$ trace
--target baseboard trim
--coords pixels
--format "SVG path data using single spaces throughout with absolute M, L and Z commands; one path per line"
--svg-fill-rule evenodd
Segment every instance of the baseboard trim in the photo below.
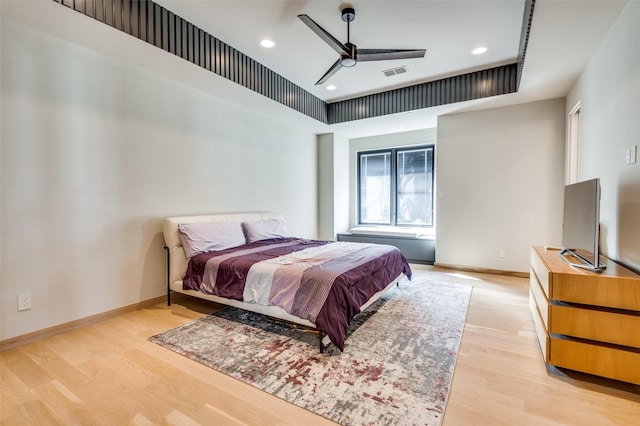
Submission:
M 40 330 L 0 341 L 0 352 L 12 349 L 30 343 L 48 338 L 66 332 L 107 320 L 140 309 L 159 304 L 166 301 L 166 296 L 160 296 L 94 315 Z M 471 272 L 525 278 L 529 278 L 531 274 L 523 272 L 499 270 L 493 269 L 436 263 L 432 266 L 448 269 Z M 179 295 L 173 294 L 172 299 Z
M 156 297 L 122 307 L 58 325 L 0 341 L 0 352 L 12 349 L 27 344 L 90 325 L 110 319 L 130 312 L 159 304 L 166 301 L 166 295 Z
M 446 269 L 452 269 L 469 272 L 481 273 L 513 277 L 526 278 L 530 278 L 530 272 L 523 272 L 503 270 L 475 267 L 456 265 L 438 263 L 436 262 L 434 266 Z

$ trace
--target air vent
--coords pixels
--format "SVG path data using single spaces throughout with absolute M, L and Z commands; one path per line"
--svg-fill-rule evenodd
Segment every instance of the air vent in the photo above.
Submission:
M 401 66 L 403 67 L 399 67 L 382 71 L 385 76 L 387 77 L 391 77 L 395 75 L 402 74 L 407 72 L 407 70 L 406 66 Z

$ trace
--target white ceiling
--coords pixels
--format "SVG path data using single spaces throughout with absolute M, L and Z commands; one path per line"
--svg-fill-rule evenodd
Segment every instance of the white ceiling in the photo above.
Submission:
M 317 23 L 343 43 L 347 41 L 347 24 L 341 20 L 341 11 L 345 4 L 339 1 L 236 0 L 230 1 L 157 0 L 158 3 L 251 57 L 322 99 L 331 101 L 431 80 L 444 76 L 515 61 L 517 57 L 525 0 L 492 1 L 396 1 L 362 0 L 352 4 L 356 12 L 355 22 L 351 23 L 350 40 L 360 48 L 427 49 L 425 58 L 391 61 L 362 62 L 351 68 L 343 68 L 328 81 L 338 87 L 332 92 L 314 84 L 340 56 L 297 18 L 297 14 L 307 14 Z M 386 78 L 382 71 L 402 65 L 407 67 L 408 73 Z M 471 50 L 482 45 L 489 47 L 487 53 L 478 57 L 471 54 Z M 274 48 L 266 49 L 259 44 L 263 38 L 269 38 L 277 44 Z
M 332 0 L 286 1 L 282 0 L 155 0 L 160 4 L 322 99 L 332 101 L 427 81 L 516 61 L 525 0 L 428 0 L 398 1 L 364 0 L 348 4 Z M 329 126 L 324 125 L 211 73 L 49 0 L 1 0 L 2 16 L 37 28 L 193 86 L 294 125 L 304 126 L 318 133 L 336 132 L 351 138 L 434 127 L 439 114 L 528 102 L 565 96 L 628 0 L 536 0 L 524 71 L 518 93 Z M 340 18 L 340 11 L 346 4 L 355 8 L 357 17 L 351 25 L 351 42 L 362 48 L 427 49 L 426 57 L 419 59 L 359 63 L 355 67 L 342 69 L 329 81 L 339 87 L 332 92 L 314 84 L 337 59 L 337 54 L 296 17 L 304 12 L 343 43 L 347 41 L 346 25 Z M 409 70 L 406 74 L 386 78 L 381 71 L 403 65 Z M 277 44 L 273 49 L 265 49 L 258 44 L 262 38 L 270 38 Z M 487 46 L 488 53 L 475 57 L 469 51 L 480 45 Z

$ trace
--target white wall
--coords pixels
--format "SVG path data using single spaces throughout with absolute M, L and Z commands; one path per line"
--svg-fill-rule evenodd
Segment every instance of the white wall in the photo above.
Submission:
M 351 139 L 349 143 L 349 186 L 350 190 L 349 205 L 349 227 L 355 227 L 357 224 L 357 199 L 358 195 L 357 190 L 357 152 L 393 147 L 400 147 L 416 145 L 436 144 L 436 128 L 430 128 L 421 130 L 359 138 Z M 436 147 L 436 157 L 438 155 Z
M 565 99 L 552 100 L 472 112 L 440 116 L 438 122 L 436 162 L 437 190 L 436 263 L 441 264 L 524 272 L 529 272 L 529 250 L 532 245 L 561 245 L 565 123 L 564 119 Z M 505 250 L 505 258 L 499 257 L 499 250 Z
M 318 238 L 324 240 L 335 240 L 337 233 L 347 231 L 349 227 L 348 217 L 349 199 L 349 188 L 347 184 L 349 173 L 348 161 L 349 145 L 348 139 L 333 133 L 318 135 L 318 153 L 319 209 Z
M 637 45 L 640 38 L 640 1 L 630 1 L 614 24 L 567 97 L 567 108 L 571 108 L 579 102 L 581 106 L 581 124 L 578 169 L 579 181 L 597 177 L 601 178 L 601 248 L 605 255 L 640 271 L 640 161 L 634 165 L 625 165 L 626 149 L 633 145 L 640 146 L 640 50 Z
M 175 81 L 3 18 L 1 23 L 2 99 L 1 146 L 1 319 L 0 336 L 2 340 L 131 304 L 165 293 L 165 256 L 160 226 L 163 216 L 211 212 L 280 211 L 285 215 L 290 233 L 309 238 L 317 237 L 317 140 L 313 132 L 285 125 Z M 16 308 L 17 294 L 31 293 L 33 309 L 19 313 Z

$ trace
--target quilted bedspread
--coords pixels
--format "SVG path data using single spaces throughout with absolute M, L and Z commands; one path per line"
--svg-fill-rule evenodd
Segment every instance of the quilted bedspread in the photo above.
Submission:
M 324 332 L 339 349 L 343 350 L 349 324 L 352 318 L 360 312 L 360 307 L 402 273 L 411 278 L 410 266 L 400 251 L 395 247 L 386 245 L 342 242 L 332 242 L 294 238 L 279 238 L 260 241 L 225 250 L 198 254 L 190 259 L 182 287 L 226 298 L 269 306 L 274 305 L 299 318 L 311 321 L 320 331 Z

